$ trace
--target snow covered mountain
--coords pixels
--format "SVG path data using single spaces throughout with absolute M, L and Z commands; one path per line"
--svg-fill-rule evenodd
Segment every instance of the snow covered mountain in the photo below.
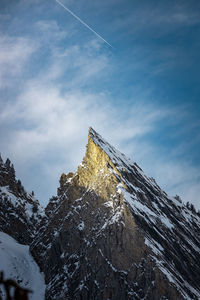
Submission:
M 107 142 L 90 127 L 85 157 L 75 173 L 62 174 L 60 180 L 57 196 L 52 197 L 44 212 L 33 196 L 17 192 L 12 180 L 2 180 L 8 175 L 0 175 L 1 193 L 0 204 L 4 209 L 4 213 L 0 215 L 0 229 L 19 240 L 23 240 L 30 245 L 30 250 L 41 270 L 45 274 L 46 290 L 46 299 L 68 300 L 108 300 L 147 299 L 152 300 L 163 299 L 200 299 L 200 215 L 195 210 L 193 206 L 184 205 L 178 196 L 174 198 L 169 197 L 157 184 L 154 179 L 147 177 L 136 163 L 132 162 Z M 13 231 L 11 226 L 19 218 L 25 233 L 22 238 L 18 232 L 18 222 Z M 11 164 L 2 164 L 1 169 L 9 173 L 8 178 L 12 177 Z M 23 211 L 22 218 L 18 211 Z M 8 217 L 6 225 L 5 213 Z
M 47 207 L 48 219 L 31 246 L 32 252 L 38 260 L 39 265 L 46 275 L 47 288 L 46 293 L 47 299 L 100 299 L 195 299 L 200 299 L 200 218 L 198 214 L 185 206 L 178 197 L 172 199 L 158 186 L 154 180 L 146 176 L 136 163 L 132 162 L 108 143 L 90 127 L 88 143 L 85 156 L 76 173 L 62 174 L 57 197 L 53 197 Z

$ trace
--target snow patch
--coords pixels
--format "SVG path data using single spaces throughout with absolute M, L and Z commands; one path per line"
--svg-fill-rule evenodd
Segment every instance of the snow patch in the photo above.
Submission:
M 43 275 L 40 271 L 38 266 L 32 257 L 29 251 L 29 246 L 24 245 L 20 244 L 10 236 L 0 231 L 0 270 L 4 272 L 4 279 L 10 278 L 14 280 L 19 283 L 21 287 L 29 289 L 33 291 L 33 292 L 29 297 L 30 300 L 43 300 L 45 297 L 45 284 Z
M 79 231 L 83 231 L 83 230 L 85 226 L 83 220 L 77 227 Z

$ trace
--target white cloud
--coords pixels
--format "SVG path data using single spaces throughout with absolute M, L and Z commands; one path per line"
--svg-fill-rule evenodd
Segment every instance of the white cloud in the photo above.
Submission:
M 15 122 L 18 117 L 25 125 L 23 129 L 13 130 L 10 142 L 7 146 L 6 153 L 10 153 L 11 157 L 14 148 L 14 155 L 15 159 L 22 168 L 27 168 L 31 169 L 33 165 L 42 165 L 41 177 L 46 178 L 44 183 L 35 179 L 31 180 L 31 184 L 36 180 L 35 190 L 39 189 L 40 185 L 47 186 L 47 192 L 53 193 L 52 188 L 55 192 L 59 177 L 62 172 L 74 171 L 84 155 L 88 128 L 91 125 L 110 142 L 115 146 L 135 160 L 139 159 L 145 168 L 144 170 L 150 176 L 154 176 L 162 188 L 163 188 L 172 195 L 178 194 L 182 197 L 184 201 L 192 201 L 198 207 L 198 202 L 196 197 L 199 193 L 198 174 L 197 169 L 181 162 L 169 162 L 163 158 L 162 152 L 158 156 L 158 149 L 154 146 L 137 140 L 138 137 L 142 138 L 147 134 L 155 130 L 157 122 L 169 115 L 169 112 L 163 112 L 161 117 L 159 109 L 148 107 L 133 105 L 131 114 L 121 111 L 122 115 L 120 115 L 119 108 L 114 109 L 108 102 L 107 97 L 102 98 L 101 95 L 78 93 L 65 94 L 61 96 L 58 89 L 42 89 L 32 90 L 29 88 L 17 104 L 15 114 Z M 8 115 L 10 121 L 14 117 Z M 131 143 L 125 144 L 131 140 Z
M 31 39 L 20 37 L 13 37 L 2 35 L 0 37 L 0 88 L 10 85 L 12 79 L 23 71 L 25 64 L 33 53 L 34 52 L 35 52 L 37 48 L 37 44 L 30 40 Z
M 151 2 L 147 2 L 143 5 L 139 5 L 135 4 L 134 9 L 124 10 L 120 16 L 114 20 L 113 27 L 112 25 L 113 30 L 127 29 L 130 33 L 134 34 L 138 34 L 142 30 L 146 29 L 148 31 L 154 29 L 156 29 L 158 35 L 162 35 L 174 30 L 180 27 L 187 27 L 199 24 L 200 23 L 199 14 L 199 10 L 192 6 L 187 1 L 179 5 L 175 2 L 168 3 L 160 2 L 155 7 Z
M 8 134 L 2 137 L 3 150 L 10 158 L 14 157 L 16 169 L 19 165 L 21 170 L 37 166 L 42 165 L 41 176 L 46 178 L 44 185 L 53 187 L 57 186 L 58 176 L 64 171 L 75 170 L 82 159 L 87 141 L 87 135 L 88 127 L 92 126 L 115 145 L 123 146 L 126 141 L 135 137 L 142 136 L 153 129 L 157 121 L 166 116 L 169 112 L 162 112 L 158 109 L 137 102 L 127 109 L 122 106 L 118 107 L 113 106 L 108 94 L 89 91 L 83 88 L 85 82 L 97 79 L 100 74 L 103 75 L 107 67 L 107 57 L 100 53 L 92 53 L 92 45 L 90 48 L 90 55 L 87 54 L 87 47 L 84 48 L 76 46 L 68 49 L 65 53 L 58 52 L 53 54 L 50 64 L 33 79 L 25 81 L 23 87 L 22 91 L 14 103 L 9 102 L 4 105 L 1 112 L 1 125 L 5 126 L 9 124 Z M 73 75 L 66 83 L 58 80 L 63 73 L 68 71 L 68 67 Z M 34 178 L 32 182 L 36 181 L 35 186 L 28 188 L 37 190 L 41 183 Z M 74 65 L 68 64 L 68 61 L 75 61 Z M 26 181 L 25 177 L 25 184 L 30 184 L 30 179 Z M 67 88 L 65 92 L 62 91 L 63 87 Z M 49 193 L 53 193 L 50 188 Z
M 167 121 L 175 115 L 176 111 L 153 106 L 144 101 L 137 100 L 131 101 L 129 107 L 116 105 L 107 92 L 95 92 L 91 85 L 111 71 L 109 57 L 101 50 L 100 43 L 94 40 L 82 46 L 74 45 L 64 49 L 60 46 L 49 43 L 54 39 L 60 41 L 67 37 L 67 33 L 60 28 L 54 20 L 47 21 L 41 20 L 35 24 L 35 31 L 42 33 L 33 41 L 29 38 L 0 36 L 0 72 L 2 87 L 11 83 L 13 78 L 23 73 L 24 68 L 32 54 L 36 51 L 39 44 L 45 46 L 50 45 L 48 64 L 44 64 L 39 73 L 33 78 L 24 80 L 20 93 L 13 102 L 3 103 L 0 120 L 2 128 L 6 128 L 6 133 L 1 138 L 3 152 L 12 159 L 16 166 L 17 173 L 29 190 L 35 189 L 36 193 L 42 190 L 41 197 L 45 195 L 47 202 L 47 197 L 56 192 L 60 173 L 75 170 L 83 157 L 87 140 L 88 127 L 92 126 L 110 142 L 120 150 L 134 159 L 142 161 L 149 175 L 159 179 L 160 185 L 175 193 L 183 194 L 185 199 L 195 200 L 199 190 L 196 168 L 191 168 L 186 162 L 183 167 L 181 161 L 172 164 L 167 162 L 168 157 L 164 158 L 157 145 L 144 142 L 147 134 L 156 131 L 161 121 Z M 85 89 L 87 83 L 90 88 Z M 141 68 L 141 64 L 137 65 Z
M 58 184 L 59 175 L 63 172 L 74 171 L 84 155 L 87 138 L 88 127 L 92 126 L 98 131 L 114 145 L 119 147 L 120 150 L 129 150 L 130 156 L 137 142 L 133 140 L 127 149 L 126 148 L 126 142 L 137 137 L 141 137 L 155 129 L 156 123 L 167 116 L 169 112 L 162 112 L 154 107 L 136 104 L 129 108 L 129 112 L 121 107 L 113 107 L 110 103 L 109 98 L 105 95 L 91 93 L 80 91 L 76 91 L 61 94 L 59 87 L 55 85 L 53 88 L 49 85 L 44 86 L 38 84 L 36 87 L 35 82 L 31 87 L 30 81 L 23 93 L 19 96 L 18 100 L 14 106 L 6 106 L 4 112 L 5 117 L 4 121 L 8 120 L 11 127 L 11 139 L 6 143 L 5 153 L 12 158 L 13 156 L 18 165 L 22 168 L 32 168 L 36 166 L 42 166 L 41 174 L 41 178 L 45 178 L 45 182 L 41 184 L 41 179 L 30 179 L 32 184 L 36 180 L 35 186 L 28 188 L 36 191 L 40 189 L 40 185 L 48 186 L 46 195 L 51 196 L 47 193 L 55 193 L 55 188 Z M 23 127 L 14 125 L 19 123 L 23 123 Z M 25 178 L 25 184 L 29 184 Z
M 70 34 L 65 30 L 64 30 L 58 25 L 57 21 L 53 20 L 38 20 L 34 25 L 34 27 L 36 31 L 39 35 L 38 37 L 42 42 L 42 44 L 47 43 L 54 45 L 60 40 L 61 40 L 67 37 Z
M 8 120 L 10 124 L 18 122 L 23 122 L 23 129 L 14 130 L 13 143 L 10 147 L 15 149 L 15 153 L 18 153 L 18 158 L 23 157 L 27 157 L 27 161 L 31 157 L 36 156 L 42 151 L 46 151 L 50 147 L 60 147 L 60 151 L 65 147 L 65 143 L 70 141 L 72 145 L 77 143 L 81 144 L 83 137 L 85 137 L 89 126 L 91 125 L 98 129 L 109 137 L 118 144 L 129 139 L 137 136 L 141 136 L 152 130 L 155 123 L 161 118 L 165 116 L 165 113 L 160 114 L 160 110 L 152 112 L 152 108 L 142 105 L 139 109 L 138 104 L 132 106 L 129 112 L 120 108 L 113 108 L 106 96 L 90 93 L 86 93 L 79 91 L 66 93 L 62 96 L 58 87 L 51 88 L 50 86 L 42 87 L 29 84 L 28 88 L 20 95 L 18 100 L 15 105 L 8 105 L 4 108 L 1 119 Z

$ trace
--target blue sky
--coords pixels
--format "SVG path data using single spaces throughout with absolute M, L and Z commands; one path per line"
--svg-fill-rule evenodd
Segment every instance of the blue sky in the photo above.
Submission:
M 9 157 L 15 165 L 17 175 L 29 191 L 34 190 L 41 203 L 46 205 L 49 197 L 56 194 L 60 174 L 64 172 L 75 171 L 84 154 L 87 141 L 88 127 L 91 126 L 113 145 L 139 164 L 147 175 L 154 177 L 160 186 L 171 195 L 179 194 L 184 201 L 191 201 L 200 209 L 200 180 L 200 117 L 200 1 L 110 0 L 105 1 L 89 0 L 59 0 L 64 4 L 114 47 L 109 46 L 79 22 L 54 0 L 24 0 L 14 1 L 0 0 L 0 127 L 1 151 L 3 158 Z

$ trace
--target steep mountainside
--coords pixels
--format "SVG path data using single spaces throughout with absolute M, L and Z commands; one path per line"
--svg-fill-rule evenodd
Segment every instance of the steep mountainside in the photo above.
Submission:
M 0 155 L 0 230 L 10 235 L 14 238 L 19 242 L 25 244 L 30 244 L 34 237 L 38 227 L 40 223 L 44 216 L 44 210 L 34 196 L 33 193 L 29 194 L 25 190 L 21 183 L 21 181 L 16 179 L 14 167 L 8 158 L 5 163 L 4 163 Z
M 111 299 L 115 300 L 140 299 L 200 299 L 200 216 L 180 202 L 180 198 L 170 198 L 156 183 L 153 179 L 147 177 L 135 162 L 133 163 L 108 143 L 90 127 L 88 143 L 85 156 L 76 173 L 62 174 L 57 197 L 52 197 L 46 209 L 48 217 L 47 222 L 41 226 L 38 234 L 31 245 L 32 252 L 40 267 L 45 273 L 47 286 L 46 299 L 60 299 L 94 300 Z

